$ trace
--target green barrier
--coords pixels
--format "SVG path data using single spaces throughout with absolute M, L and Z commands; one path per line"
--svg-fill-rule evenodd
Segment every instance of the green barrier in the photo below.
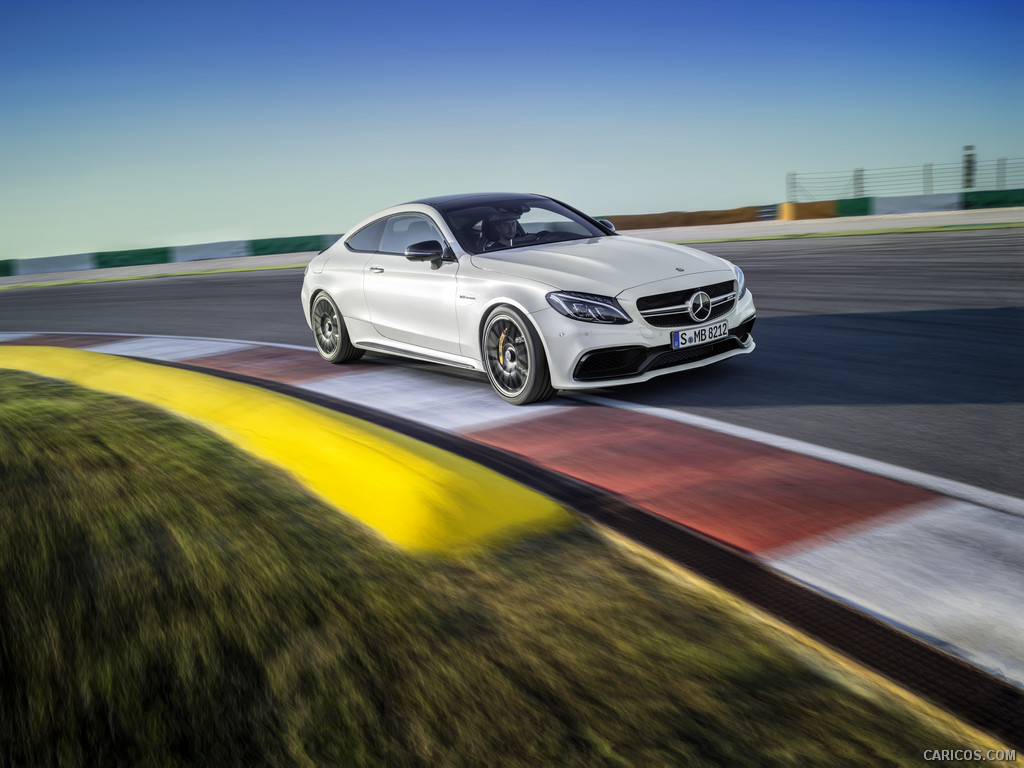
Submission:
M 152 248 L 150 249 L 131 250 L 95 253 L 95 268 L 105 268 L 151 264 L 167 263 L 171 261 L 171 248 Z
M 964 209 L 975 209 L 1024 206 L 1024 189 L 1016 189 L 1012 190 L 974 191 L 964 192 Z
M 323 250 L 330 247 L 342 237 L 344 236 L 344 233 L 336 235 L 320 235 L 321 243 L 321 250 Z
M 258 256 L 317 251 L 323 250 L 323 236 L 316 235 L 291 237 L 258 239 L 251 241 L 252 255 Z
M 845 199 L 836 201 L 836 215 L 840 217 L 849 216 L 864 216 L 871 215 L 871 197 L 861 197 L 859 198 Z
M 13 267 L 13 263 L 9 260 L 0 260 L 0 277 L 12 276 L 14 272 Z

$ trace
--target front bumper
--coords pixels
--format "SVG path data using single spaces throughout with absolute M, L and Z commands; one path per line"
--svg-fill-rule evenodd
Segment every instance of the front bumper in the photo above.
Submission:
M 728 321 L 729 332 L 726 337 L 701 345 L 676 349 L 671 348 L 671 328 L 659 328 L 637 320 L 625 325 L 605 325 L 580 322 L 566 317 L 553 310 L 544 310 L 533 315 L 544 341 L 553 386 L 558 389 L 579 389 L 609 386 L 646 381 L 657 376 L 712 364 L 736 355 L 750 353 L 755 347 L 751 332 L 756 316 L 752 295 L 748 290 L 729 313 L 714 322 Z

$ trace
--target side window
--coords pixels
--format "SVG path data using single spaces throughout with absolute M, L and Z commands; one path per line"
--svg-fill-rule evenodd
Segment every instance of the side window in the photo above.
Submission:
M 444 244 L 445 240 L 443 236 L 431 220 L 424 216 L 415 214 L 395 215 L 387 219 L 381 246 L 381 252 L 396 254 L 404 254 L 405 250 L 409 245 L 428 240 L 436 240 Z
M 349 249 L 357 251 L 375 252 L 379 250 L 382 235 L 386 221 L 385 219 L 381 219 L 365 227 L 346 241 L 346 245 Z

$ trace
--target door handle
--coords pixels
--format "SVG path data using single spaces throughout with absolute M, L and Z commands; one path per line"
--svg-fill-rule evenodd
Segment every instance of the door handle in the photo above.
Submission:
M 381 267 L 377 266 L 373 266 L 369 268 L 369 271 L 375 273 L 383 273 L 384 271 L 385 270 Z

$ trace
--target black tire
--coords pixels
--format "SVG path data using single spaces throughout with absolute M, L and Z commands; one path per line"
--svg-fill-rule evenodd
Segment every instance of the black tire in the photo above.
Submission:
M 557 393 L 551 385 L 549 370 L 543 347 L 533 327 L 519 311 L 507 306 L 501 306 L 492 310 L 484 325 L 481 340 L 484 367 L 491 383 L 498 395 L 511 404 L 521 405 L 548 400 Z
M 322 358 L 332 363 L 343 363 L 357 360 L 364 354 L 364 350 L 356 348 L 351 342 L 341 314 L 332 298 L 326 292 L 319 292 L 313 300 L 310 314 L 312 330 L 317 349 Z

